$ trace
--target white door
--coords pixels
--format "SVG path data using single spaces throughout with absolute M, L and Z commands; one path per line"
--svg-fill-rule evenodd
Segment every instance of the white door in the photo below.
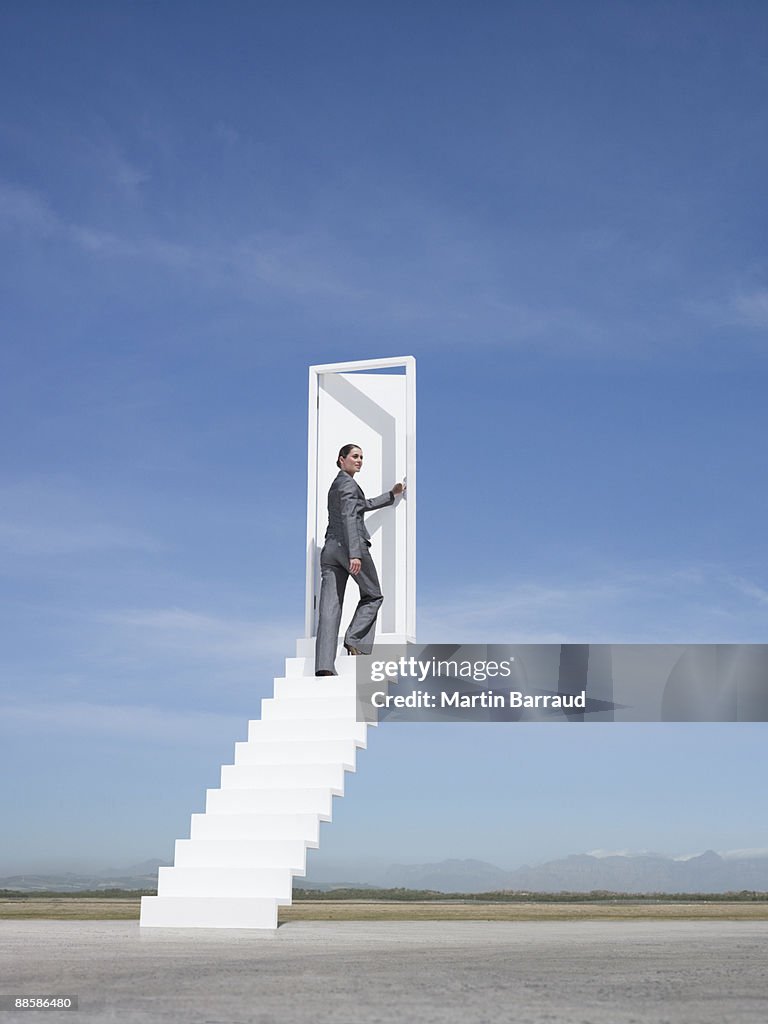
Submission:
M 307 636 L 316 636 L 320 583 L 319 557 L 327 526 L 327 491 L 339 470 L 335 463 L 339 449 L 346 444 L 359 444 L 364 454 L 363 468 L 355 478 L 368 498 L 389 490 L 397 482 L 406 479 L 406 498 L 398 499 L 395 505 L 366 514 L 366 523 L 372 539 L 371 553 L 379 575 L 384 600 L 377 625 L 378 639 L 415 639 L 415 362 L 410 356 L 397 359 L 312 367 L 310 374 L 310 405 L 308 507 Z M 345 599 L 341 629 L 344 633 L 360 594 L 350 578 Z

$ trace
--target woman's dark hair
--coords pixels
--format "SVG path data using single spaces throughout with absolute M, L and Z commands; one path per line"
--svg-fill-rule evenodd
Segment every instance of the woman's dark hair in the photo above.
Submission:
M 340 460 L 348 456 L 352 449 L 356 448 L 360 449 L 360 446 L 355 444 L 347 444 L 342 447 L 339 452 L 337 457 L 336 464 L 338 468 L 340 465 Z

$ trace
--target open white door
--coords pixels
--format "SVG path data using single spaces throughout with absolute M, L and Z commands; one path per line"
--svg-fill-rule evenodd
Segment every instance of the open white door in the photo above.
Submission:
M 310 367 L 309 408 L 306 613 L 305 632 L 308 639 L 316 635 L 320 584 L 319 558 L 327 525 L 327 492 L 338 471 L 335 462 L 339 448 L 348 443 L 358 444 L 364 452 L 363 469 L 355 478 L 369 498 L 389 490 L 397 482 L 406 479 L 407 493 L 395 506 L 370 513 L 365 518 L 372 540 L 371 552 L 378 571 L 384 600 L 378 622 L 377 639 L 384 642 L 415 641 L 415 524 L 416 490 L 415 428 L 415 359 L 408 356 Z M 358 600 L 358 588 L 350 580 L 344 605 L 341 630 L 345 630 Z

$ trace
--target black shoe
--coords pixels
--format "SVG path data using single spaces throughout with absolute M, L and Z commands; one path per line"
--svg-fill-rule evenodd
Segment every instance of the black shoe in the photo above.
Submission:
M 322 677 L 333 676 L 335 673 L 329 670 L 320 670 L 315 672 L 315 677 Z

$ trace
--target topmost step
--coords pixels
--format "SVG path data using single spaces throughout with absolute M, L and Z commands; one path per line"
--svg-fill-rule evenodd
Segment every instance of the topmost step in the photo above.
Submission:
M 386 633 L 379 633 L 376 637 L 375 641 L 374 654 L 376 654 L 376 647 L 383 645 L 404 645 L 408 642 L 408 638 L 404 634 Z M 315 647 L 315 637 L 309 638 L 299 638 L 296 642 L 296 651 L 297 657 L 314 659 Z M 343 644 L 340 640 L 338 647 L 342 657 L 344 655 Z
M 285 677 L 314 677 L 314 656 L 310 657 L 285 658 Z M 336 660 L 336 670 L 338 675 L 346 677 L 354 676 L 356 671 L 356 659 L 347 655 L 343 650 Z

